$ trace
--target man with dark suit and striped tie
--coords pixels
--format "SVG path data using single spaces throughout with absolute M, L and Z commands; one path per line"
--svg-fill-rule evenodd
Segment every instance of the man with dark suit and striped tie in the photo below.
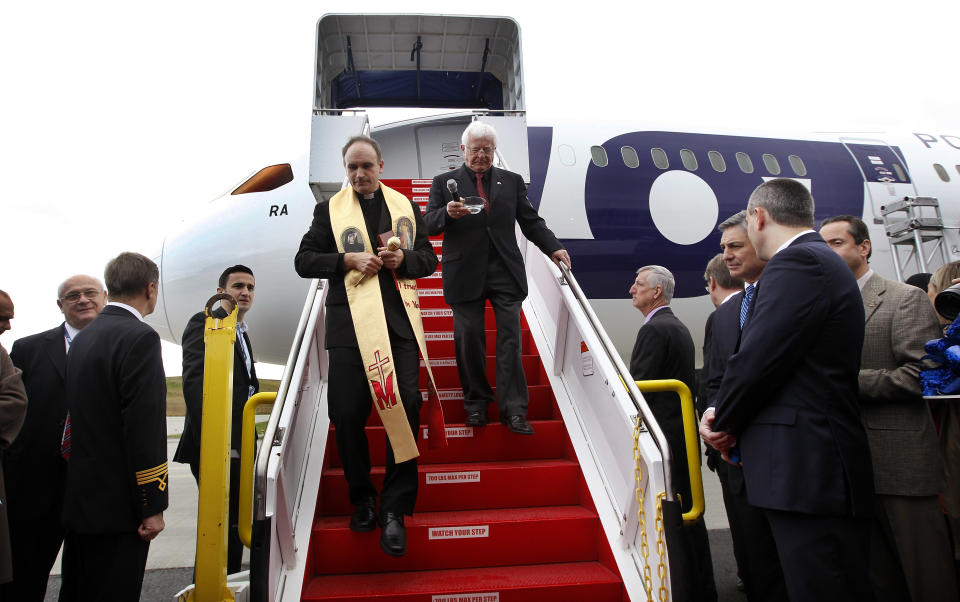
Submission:
M 64 385 L 64 377 L 67 354 L 74 338 L 99 315 L 106 302 L 106 293 L 99 279 L 85 275 L 75 275 L 65 280 L 57 289 L 57 304 L 64 316 L 64 322 L 52 329 L 19 339 L 13 345 L 10 357 L 21 371 L 29 401 L 25 421 L 18 437 L 4 455 L 3 463 L 8 495 L 7 499 L 13 562 L 13 581 L 0 586 L 0 600 L 43 601 L 49 575 L 59 552 L 64 536 L 61 518 L 67 465 L 61 449 L 67 412 Z

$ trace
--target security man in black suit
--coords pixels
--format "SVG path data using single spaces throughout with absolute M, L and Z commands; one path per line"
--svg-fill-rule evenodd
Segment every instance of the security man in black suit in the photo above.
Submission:
M 65 386 L 71 429 L 69 441 L 67 479 L 63 516 L 66 532 L 62 565 L 61 602 L 81 600 L 138 600 L 150 543 L 164 528 L 163 511 L 168 507 L 168 487 L 166 425 L 166 387 L 159 335 L 141 319 L 153 311 L 157 302 L 159 270 L 150 259 L 135 253 L 122 253 L 107 264 L 104 277 L 108 292 L 108 305 L 73 341 L 66 365 Z
M 74 338 L 99 315 L 106 302 L 106 294 L 100 281 L 90 276 L 76 275 L 64 281 L 57 290 L 57 304 L 64 316 L 64 322 L 55 328 L 16 340 L 11 351 L 11 359 L 23 372 L 22 376 L 29 400 L 25 421 L 18 437 L 4 455 L 3 463 L 8 495 L 7 499 L 13 563 L 13 581 L 0 586 L 0 600 L 43 601 L 49 575 L 63 541 L 61 518 L 67 465 L 60 452 L 66 415 L 64 376 L 67 353 Z
M 788 600 L 775 542 L 763 510 L 751 505 L 748 500 L 741 467 L 722 460 L 719 452 L 708 446 L 708 465 L 716 471 L 720 483 L 739 572 L 747 598 L 752 602 L 775 602 Z M 741 336 L 741 317 L 745 320 L 753 295 L 745 301 L 746 291 L 755 287 L 767 262 L 758 257 L 747 235 L 745 220 L 747 211 L 741 211 L 720 224 L 722 257 L 730 276 L 740 278 L 739 292 L 723 300 L 716 300 L 719 304 L 713 315 L 713 328 L 710 347 L 704 354 L 704 376 L 708 407 L 702 413 L 704 433 L 709 434 L 709 428 L 704 425 L 713 419 L 716 398 L 728 359 L 736 350 Z
M 229 503 L 228 557 L 227 568 L 229 574 L 238 573 L 241 568 L 243 546 L 238 533 L 241 430 L 243 409 L 247 400 L 260 389 L 245 317 L 254 302 L 255 281 L 252 269 L 243 265 L 235 265 L 225 269 L 219 278 L 217 292 L 230 294 L 238 301 L 237 334 L 234 350 L 233 385 Z M 188 464 L 199 486 L 199 477 L 205 347 L 204 341 L 205 315 L 202 310 L 191 317 L 182 335 L 182 373 L 183 393 L 187 411 L 182 435 L 173 459 L 177 462 Z
M 431 235 L 443 234 L 442 267 L 444 298 L 453 311 L 455 347 L 459 377 L 463 386 L 467 426 L 482 426 L 488 423 L 488 405 L 495 399 L 486 375 L 487 360 L 484 315 L 487 299 L 494 308 L 497 330 L 496 388 L 500 420 L 514 433 L 533 434 L 533 429 L 527 421 L 528 393 L 521 355 L 520 321 L 521 305 L 527 294 L 525 267 L 515 236 L 516 223 L 528 239 L 556 262 L 570 267 L 569 255 L 527 199 L 525 183 L 520 175 L 493 166 L 493 156 L 497 146 L 497 136 L 493 126 L 476 120 L 463 131 L 461 148 L 465 163 L 458 169 L 436 176 L 433 180 L 424 217 Z M 453 196 L 447 182 L 451 179 L 457 182 L 458 197 L 476 196 L 485 200 L 484 210 L 472 215 L 468 207 Z
M 730 460 L 740 458 L 749 502 L 765 511 L 775 539 L 790 599 L 794 602 L 809 600 L 873 600 L 868 574 L 870 517 L 875 499 L 869 447 L 857 406 L 859 366 L 864 335 L 864 311 L 856 280 L 844 262 L 814 230 L 814 202 L 807 188 L 794 180 L 778 178 L 758 186 L 749 198 L 746 219 L 748 234 L 760 258 L 768 260 L 746 318 L 738 350 L 729 360 L 717 394 L 716 413 L 703 438 Z
M 644 323 L 639 330 L 630 360 L 630 374 L 636 380 L 650 380 L 673 379 L 680 380 L 693 392 L 695 367 L 695 350 L 693 340 L 686 326 L 678 319 L 669 306 L 675 286 L 675 280 L 668 268 L 649 264 L 638 269 L 636 278 L 630 289 L 633 306 L 644 315 Z M 680 401 L 677 394 L 672 392 L 644 393 L 644 398 L 662 429 L 670 447 L 674 488 L 680 499 L 682 512 L 690 511 L 693 502 Z M 709 542 L 703 516 L 694 523 L 683 527 L 682 534 L 690 561 L 692 585 L 692 600 L 708 602 L 717 600 Z
M 365 252 L 363 242 L 349 241 L 339 253 L 331 220 L 331 202 L 341 200 L 336 197 L 317 205 L 310 228 L 303 238 L 295 259 L 296 272 L 304 278 L 327 278 L 329 287 L 326 302 L 326 346 L 329 357 L 328 401 L 330 418 L 335 428 L 338 453 L 349 488 L 350 502 L 356 507 L 350 522 L 350 530 L 364 532 L 373 530 L 377 524 L 376 490 L 370 479 L 370 456 L 365 428 L 372 406 L 370 387 L 359 345 L 346 287 L 357 287 L 360 281 L 344 282 L 353 269 L 362 273 L 361 279 L 377 275 L 401 401 L 413 434 L 419 433 L 419 415 L 422 399 L 418 386 L 419 362 L 418 344 L 401 296 L 390 270 L 400 279 L 424 278 L 434 272 L 438 261 L 430 243 L 418 206 L 408 200 L 416 231 L 412 249 L 402 248 L 392 251 L 384 246 L 376 247 L 377 254 Z M 352 196 L 349 201 L 360 204 L 369 240 L 375 247 L 380 234 L 393 230 L 389 205 L 379 179 L 384 164 L 379 144 L 367 136 L 355 136 L 347 141 L 342 153 Z M 418 479 L 416 458 L 395 463 L 392 445 L 387 445 L 386 472 L 380 495 L 379 521 L 382 528 L 380 544 L 385 553 L 398 557 L 406 553 L 404 516 L 413 514 L 417 495 Z M 398 198 L 400 193 L 390 190 L 391 197 Z M 360 249 L 349 250 L 357 243 Z

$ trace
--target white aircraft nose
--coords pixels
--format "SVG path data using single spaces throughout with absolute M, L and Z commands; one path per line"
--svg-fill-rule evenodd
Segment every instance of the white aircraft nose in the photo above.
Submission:
M 174 340 L 167 316 L 166 306 L 164 300 L 165 293 L 163 283 L 164 279 L 163 256 L 163 239 L 159 244 L 155 245 L 150 253 L 145 253 L 160 268 L 160 282 L 158 300 L 153 312 L 144 318 L 145 322 L 155 329 L 163 340 L 169 341 Z

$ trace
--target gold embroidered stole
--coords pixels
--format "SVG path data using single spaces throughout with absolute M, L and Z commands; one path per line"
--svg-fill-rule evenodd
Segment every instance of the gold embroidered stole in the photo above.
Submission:
M 396 462 L 402 462 L 419 456 L 416 443 L 400 399 L 379 279 L 383 272 L 361 279 L 362 275 L 358 270 L 348 270 L 344 277 L 345 288 L 361 356 L 365 366 L 372 397 L 391 444 Z M 376 255 L 376 248 L 369 239 L 363 213 L 352 187 L 346 187 L 330 199 L 329 207 L 331 224 L 339 252 L 353 252 L 362 251 Z M 415 280 L 397 278 L 397 285 L 429 376 L 428 385 L 431 398 L 437 400 L 435 406 L 430 408 L 435 414 L 440 405 L 426 349 L 416 284 Z M 389 211 L 394 232 L 401 240 L 402 248 L 412 250 L 416 232 L 416 224 L 409 199 L 381 183 L 381 188 Z M 431 447 L 445 443 L 444 437 L 437 441 L 430 437 Z M 441 409 L 439 431 L 445 435 Z

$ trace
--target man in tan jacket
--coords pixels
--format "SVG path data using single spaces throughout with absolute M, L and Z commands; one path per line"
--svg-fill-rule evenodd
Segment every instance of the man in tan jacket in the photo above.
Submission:
M 870 269 L 871 242 L 866 224 L 857 217 L 846 215 L 825 219 L 819 233 L 850 267 L 860 286 L 865 312 L 865 332 L 859 377 L 859 405 L 872 456 L 877 503 L 871 538 L 870 578 L 877 600 L 958 600 L 957 587 L 947 530 L 938 498 L 945 485 L 945 473 L 929 408 L 922 397 L 919 376 L 924 343 L 940 336 L 939 322 L 930 302 L 920 289 L 883 278 Z

